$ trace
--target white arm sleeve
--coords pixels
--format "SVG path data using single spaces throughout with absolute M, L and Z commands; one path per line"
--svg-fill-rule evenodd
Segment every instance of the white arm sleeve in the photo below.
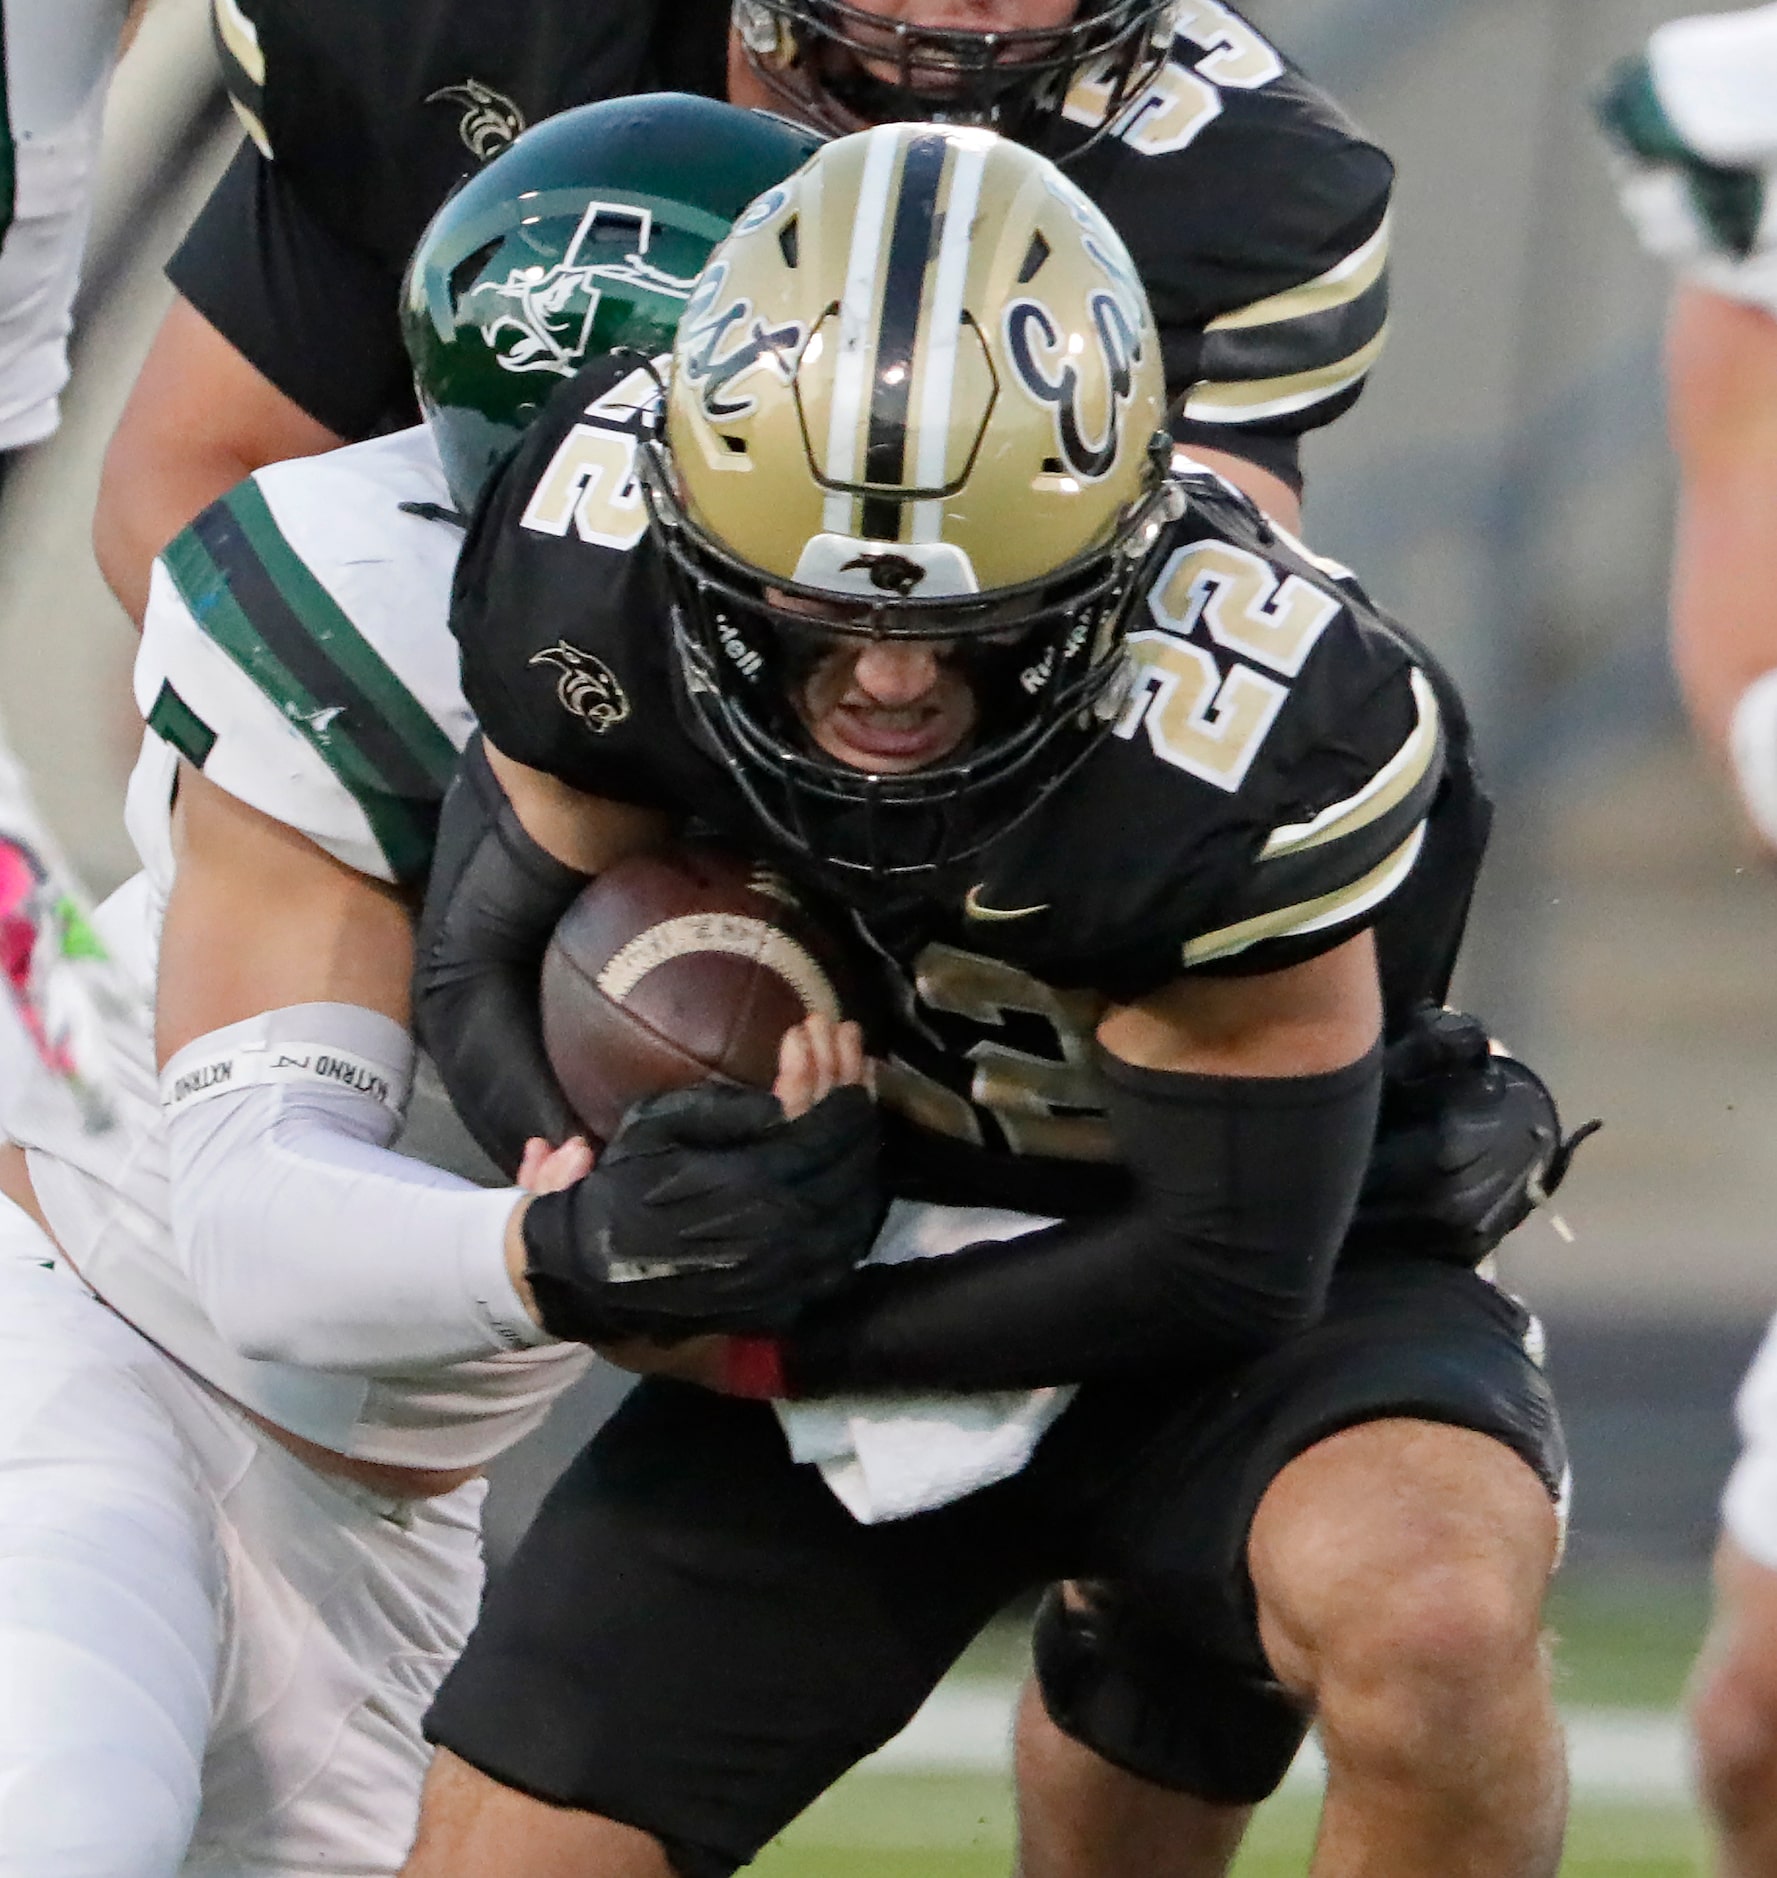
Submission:
M 1729 749 L 1735 778 L 1745 812 L 1760 837 L 1773 848 L 1777 848 L 1777 671 L 1768 672 L 1756 679 L 1743 691 L 1730 720 Z
M 197 1039 L 168 1062 L 160 1086 L 169 1146 L 173 1240 L 198 1298 L 223 1340 L 249 1358 L 342 1372 L 406 1372 L 552 1341 L 529 1317 L 506 1272 L 503 1238 L 519 1190 L 489 1191 L 388 1149 L 404 1110 L 415 1059 L 413 1041 L 399 1025 L 377 1013 L 344 1004 L 307 1004 L 268 1013 Z

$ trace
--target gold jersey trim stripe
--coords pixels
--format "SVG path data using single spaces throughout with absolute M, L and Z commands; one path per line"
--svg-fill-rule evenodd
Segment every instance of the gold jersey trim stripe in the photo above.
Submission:
M 1343 582 L 1356 580 L 1355 572 L 1344 564 L 1313 549 L 1272 517 L 1267 515 L 1268 523 L 1274 533 L 1289 547 L 1308 563 L 1333 580 Z
M 272 161 L 274 156 L 268 136 L 258 116 L 238 98 L 230 96 L 230 102 L 247 135 L 264 159 Z
M 1423 845 L 1427 824 L 1423 819 L 1397 849 L 1356 881 L 1330 893 L 1236 923 L 1185 943 L 1182 962 L 1188 968 L 1235 955 L 1262 941 L 1302 936 L 1357 918 L 1387 898 L 1409 874 Z
M 1352 355 L 1306 372 L 1268 379 L 1226 383 L 1207 382 L 1194 388 L 1185 405 L 1185 416 L 1201 421 L 1251 422 L 1288 414 L 1336 395 L 1362 379 L 1383 349 L 1387 334 L 1386 323 L 1374 338 Z
M 1354 833 L 1376 822 L 1408 798 L 1424 779 L 1440 748 L 1440 716 L 1433 688 L 1417 668 L 1409 674 L 1416 711 L 1415 726 L 1394 756 L 1356 794 L 1326 807 L 1307 822 L 1279 826 L 1268 838 L 1259 856 L 1262 861 L 1300 853 Z
M 243 13 L 237 0 L 214 0 L 213 16 L 219 33 L 229 53 L 254 85 L 263 88 L 266 75 L 265 59 L 254 23 Z
M 1242 330 L 1316 315 L 1350 304 L 1376 283 L 1386 269 L 1389 257 L 1390 217 L 1386 215 L 1374 234 L 1359 248 L 1321 275 L 1284 291 L 1212 319 L 1204 329 L 1209 332 Z

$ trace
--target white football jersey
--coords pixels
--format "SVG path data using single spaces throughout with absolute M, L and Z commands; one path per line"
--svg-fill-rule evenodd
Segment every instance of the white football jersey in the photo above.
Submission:
M 1697 179 L 1678 164 L 1654 162 L 1626 166 L 1619 179 L 1624 205 L 1645 247 L 1701 286 L 1777 314 L 1777 3 L 1731 12 L 1669 20 L 1649 35 L 1644 64 L 1661 112 L 1683 146 L 1706 164 L 1745 173 L 1754 190 L 1762 193 L 1762 207 L 1755 208 L 1750 250 L 1742 255 L 1726 251 L 1697 209 Z
M 68 377 L 67 338 L 92 201 L 105 94 L 129 0 L 4 0 L 0 7 L 5 95 L 0 137 L 13 177 L 10 218 L 0 223 L 0 451 L 17 449 L 50 435 L 59 419 L 59 394 Z
M 157 561 L 135 674 L 136 698 L 149 728 L 130 787 L 127 820 L 143 869 L 98 911 L 100 934 L 149 1002 L 173 869 L 170 806 L 181 755 L 224 790 L 309 838 L 349 866 L 384 882 L 419 882 L 427 869 L 439 798 L 473 726 L 458 680 L 456 647 L 447 627 L 451 576 L 462 537 L 429 435 L 423 427 L 260 471 L 202 514 Z M 151 1030 L 145 1019 L 114 1044 L 120 1125 L 103 1139 L 83 1135 L 45 1115 L 18 1129 L 48 1220 L 86 1280 L 131 1323 L 208 1381 L 285 1428 L 340 1453 L 408 1466 L 476 1465 L 528 1431 L 590 1358 L 579 1345 L 551 1345 L 410 1375 L 332 1374 L 240 1357 L 216 1334 L 186 1279 L 169 1228 L 168 1166 Z M 455 1165 L 474 1152 L 432 1078 L 430 1103 L 422 1083 L 403 1149 L 423 1130 L 444 1144 L 424 1157 Z

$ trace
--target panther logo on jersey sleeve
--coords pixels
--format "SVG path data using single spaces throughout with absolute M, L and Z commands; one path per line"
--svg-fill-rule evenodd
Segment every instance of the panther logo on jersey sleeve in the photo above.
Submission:
M 464 107 L 459 126 L 460 139 L 478 161 L 485 162 L 510 145 L 526 128 L 526 117 L 515 101 L 473 77 L 428 94 L 426 103 L 458 103 Z
M 558 671 L 557 696 L 563 708 L 582 721 L 593 734 L 603 734 L 629 718 L 631 711 L 629 699 L 608 665 L 596 656 L 563 640 L 533 656 L 527 663 L 552 667 Z

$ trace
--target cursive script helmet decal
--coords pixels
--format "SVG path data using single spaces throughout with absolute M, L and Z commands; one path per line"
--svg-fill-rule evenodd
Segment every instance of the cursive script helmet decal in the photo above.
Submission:
M 681 94 L 659 93 L 581 106 L 542 121 L 491 161 L 442 206 L 414 253 L 401 294 L 402 327 L 422 409 L 431 427 L 454 498 L 464 513 L 560 381 L 617 346 L 662 358 L 670 347 L 689 293 L 712 249 L 754 199 L 793 170 L 817 144 L 812 134 L 760 113 Z
M 695 285 L 675 345 L 662 443 L 644 452 L 644 476 L 656 525 L 682 578 L 681 625 L 693 694 L 718 700 L 736 761 L 795 778 L 795 726 L 760 727 L 782 712 L 783 646 L 808 642 L 810 614 L 835 630 L 990 646 L 1011 687 L 994 753 L 978 738 L 972 780 L 1000 769 L 1062 723 L 1078 724 L 1115 673 L 1136 544 L 1149 539 L 1159 479 L 1154 444 L 1166 405 L 1159 345 L 1149 307 L 1124 247 L 1098 210 L 1045 158 L 983 130 L 891 124 L 834 142 L 742 218 Z M 902 778 L 901 796 L 928 794 L 925 784 Z M 821 783 L 844 796 L 843 776 Z

